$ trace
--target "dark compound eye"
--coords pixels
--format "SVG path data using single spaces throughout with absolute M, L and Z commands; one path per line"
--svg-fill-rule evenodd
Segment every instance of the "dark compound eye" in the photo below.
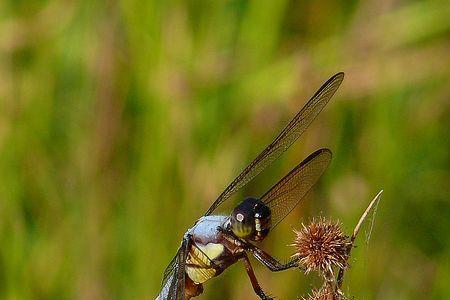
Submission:
M 242 238 L 246 238 L 250 236 L 254 231 L 254 202 L 248 198 L 238 205 L 233 211 L 230 218 L 231 224 L 231 229 L 235 235 Z
M 255 218 L 261 219 L 263 220 L 269 218 L 271 213 L 269 208 L 266 205 L 262 204 L 257 204 L 255 207 L 255 215 L 254 213 Z
M 254 240 L 262 240 L 268 233 L 270 226 L 270 209 L 262 202 L 258 199 L 254 198 L 247 198 L 234 209 L 230 217 L 231 225 L 231 229 L 235 235 L 242 238 L 246 238 Z
M 255 231 L 252 237 L 252 239 L 256 241 L 260 241 L 264 239 L 267 235 L 269 233 L 271 225 L 271 211 L 264 203 L 260 202 L 255 205 L 254 211 Z

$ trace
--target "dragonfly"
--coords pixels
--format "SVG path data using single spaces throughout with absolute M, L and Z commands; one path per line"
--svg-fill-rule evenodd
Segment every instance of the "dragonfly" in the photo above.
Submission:
M 314 152 L 301 162 L 264 194 L 260 197 L 247 197 L 235 207 L 229 215 L 214 214 L 217 208 L 258 175 L 292 145 L 303 133 L 323 109 L 338 89 L 344 78 L 344 73 L 340 72 L 328 79 L 278 135 L 225 189 L 207 210 L 184 235 L 179 249 L 164 271 L 161 290 L 156 300 L 187 300 L 200 295 L 203 291 L 203 284 L 212 278 L 218 276 L 227 268 L 239 261 L 243 263 L 255 293 L 261 300 L 272 300 L 271 296 L 265 293 L 258 282 L 249 259 L 249 254 L 272 272 L 276 272 L 299 267 L 299 259 L 295 257 L 282 262 L 260 248 L 259 243 L 294 209 L 310 190 L 327 168 L 332 158 L 332 152 L 325 147 Z

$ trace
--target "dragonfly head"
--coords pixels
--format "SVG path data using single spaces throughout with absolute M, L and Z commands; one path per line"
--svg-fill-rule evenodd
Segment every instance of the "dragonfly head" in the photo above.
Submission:
M 270 231 L 271 221 L 271 212 L 268 206 L 260 200 L 255 198 L 247 198 L 239 204 L 233 211 L 230 217 L 231 229 L 236 236 L 241 238 L 248 239 L 255 241 L 260 241 L 264 239 Z

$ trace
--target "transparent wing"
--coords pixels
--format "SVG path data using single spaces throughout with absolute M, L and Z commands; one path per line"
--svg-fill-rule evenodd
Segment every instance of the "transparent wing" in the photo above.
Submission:
M 177 252 L 177 253 L 172 259 L 164 271 L 163 278 L 161 286 L 163 288 L 167 283 L 170 279 L 171 275 L 173 275 L 176 270 L 178 260 L 178 256 L 179 256 L 181 251 L 181 247 L 180 247 Z
M 177 253 L 166 268 L 164 272 L 161 291 L 156 300 L 184 300 L 185 296 L 184 290 L 185 288 L 185 270 L 187 251 L 188 243 L 188 239 L 182 241 L 183 242 Z
M 272 143 L 265 148 L 231 183 L 215 201 L 208 210 L 205 215 L 209 215 L 220 205 L 232 195 L 244 186 L 275 160 L 295 142 L 307 128 L 322 110 L 337 90 L 344 78 L 344 73 L 341 72 L 333 76 L 326 82 L 322 86 L 275 139 Z
M 173 298 L 171 297 L 168 299 L 173 300 L 184 300 L 185 298 L 185 270 L 186 262 L 188 247 L 188 239 L 185 239 L 182 244 L 181 249 L 182 249 L 179 255 L 178 256 L 176 278 L 176 285 L 174 285 L 176 293 L 175 291 L 173 294 Z
M 265 194 L 260 199 L 271 209 L 272 217 L 272 229 L 286 217 L 297 205 L 317 181 L 327 168 L 333 155 L 329 149 L 320 149 L 311 154 L 275 185 Z

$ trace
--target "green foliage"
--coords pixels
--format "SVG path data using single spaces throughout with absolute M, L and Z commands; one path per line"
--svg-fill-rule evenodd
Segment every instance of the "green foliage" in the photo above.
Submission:
M 312 215 L 324 214 L 341 221 L 350 230 L 378 189 L 385 189 L 368 247 L 361 238 L 345 283 L 344 292 L 359 299 L 444 299 L 450 295 L 450 206 L 449 133 L 450 63 L 449 56 L 450 6 L 444 1 L 233 1 L 6 1 L 0 2 L 0 299 L 152 299 L 158 292 L 163 270 L 176 250 L 183 232 L 196 220 L 235 175 L 263 148 L 328 77 L 339 71 L 347 72 L 343 86 L 300 141 L 240 195 L 259 195 L 316 148 L 329 147 L 335 152 L 332 165 L 312 194 L 264 244 L 265 249 L 284 257 L 292 254 L 287 246 L 294 236 L 291 230 Z M 243 267 L 238 264 L 206 285 L 201 299 L 255 299 Z M 297 271 L 272 274 L 258 266 L 256 272 L 264 289 L 282 299 L 292 299 L 309 291 L 312 283 Z

